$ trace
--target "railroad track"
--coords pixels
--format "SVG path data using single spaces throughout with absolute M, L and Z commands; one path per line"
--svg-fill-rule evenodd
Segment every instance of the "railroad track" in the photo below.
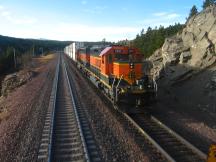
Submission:
M 144 114 L 139 114 L 133 113 L 135 114 L 124 114 L 129 121 L 148 139 L 153 146 L 157 148 L 157 149 L 168 161 L 173 162 L 205 162 L 207 158 L 207 156 L 198 149 L 183 138 L 172 130 L 162 123 L 159 120 L 152 116 Z
M 115 107 L 116 111 L 117 111 L 124 116 L 126 120 L 130 122 L 145 138 L 153 147 L 156 151 L 155 157 L 156 156 L 163 161 L 162 159 L 167 159 L 164 161 L 175 162 L 202 162 L 206 161 L 207 155 L 202 152 L 183 138 L 154 117 L 141 112 L 128 114 L 124 113 L 116 106 Z M 109 98 L 106 99 L 110 100 Z
M 67 69 L 65 63 L 63 59 L 59 58 L 59 62 L 57 66 L 55 79 L 54 81 L 52 93 L 50 98 L 50 102 L 46 118 L 44 127 L 40 146 L 38 154 L 38 161 L 58 162 L 71 161 L 92 161 L 97 162 L 102 161 L 96 144 L 93 135 L 92 135 L 88 121 L 85 116 L 85 112 L 79 103 L 75 88 L 72 85 L 72 75 L 69 80 Z

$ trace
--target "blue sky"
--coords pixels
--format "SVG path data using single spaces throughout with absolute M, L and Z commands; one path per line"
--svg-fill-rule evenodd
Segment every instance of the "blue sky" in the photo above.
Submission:
M 176 22 L 184 23 L 187 16 L 192 5 L 196 5 L 200 11 L 203 1 L 201 0 L 0 0 L 0 35 L 4 35 L 25 38 L 39 38 L 61 40 L 92 41 L 101 41 L 104 37 L 108 41 L 116 41 L 126 39 L 131 39 L 135 38 L 136 34 L 140 32 L 143 27 L 145 29 L 149 26 L 153 27 L 161 25 L 166 26 L 174 24 Z

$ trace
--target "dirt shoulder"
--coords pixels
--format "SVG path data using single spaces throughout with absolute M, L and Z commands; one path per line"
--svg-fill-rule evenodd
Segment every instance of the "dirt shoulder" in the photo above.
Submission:
M 211 79 L 213 74 L 216 70 L 216 66 L 212 66 L 189 79 L 189 80 L 173 85 L 164 84 L 164 80 L 161 80 L 159 87 L 158 99 L 158 103 L 155 105 L 154 110 L 155 115 L 169 126 L 175 130 L 180 134 L 199 148 L 206 154 L 211 143 L 216 143 L 216 110 L 215 112 L 216 104 L 216 97 L 213 89 L 208 88 Z
M 1 97 L 0 104 L 1 108 L 0 119 L 0 161 L 34 161 L 36 158 L 37 149 L 39 146 L 40 137 L 43 125 L 44 118 L 48 105 L 55 69 L 57 58 L 55 55 L 49 55 L 47 56 L 33 59 L 30 69 L 32 71 L 36 74 L 26 83 L 20 87 L 16 88 L 5 97 Z

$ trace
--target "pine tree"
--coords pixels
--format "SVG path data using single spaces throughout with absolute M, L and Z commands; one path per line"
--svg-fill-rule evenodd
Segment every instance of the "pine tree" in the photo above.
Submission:
M 196 6 L 194 4 L 190 11 L 188 19 L 189 19 L 195 15 L 198 14 L 198 11 Z
M 145 33 L 143 29 L 140 33 L 141 34 L 137 34 L 136 38 L 132 41 L 132 45 L 135 47 L 139 48 L 141 52 L 146 56 L 144 57 L 149 57 L 154 51 L 162 46 L 166 37 L 168 37 L 172 36 L 183 29 L 184 26 L 180 24 L 174 24 L 176 25 L 171 25 L 168 27 L 164 28 L 163 26 L 155 27 L 154 29 L 150 27 L 148 27 Z
M 205 9 L 211 5 L 215 4 L 215 0 L 205 0 L 203 3 L 203 9 Z

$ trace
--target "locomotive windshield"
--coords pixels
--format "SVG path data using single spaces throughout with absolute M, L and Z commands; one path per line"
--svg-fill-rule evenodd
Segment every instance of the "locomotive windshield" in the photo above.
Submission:
M 138 55 L 126 54 L 115 54 L 114 61 L 117 62 L 142 62 L 143 56 L 142 55 Z
M 122 61 L 129 61 L 129 55 L 125 54 L 115 54 L 115 61 L 119 62 Z

